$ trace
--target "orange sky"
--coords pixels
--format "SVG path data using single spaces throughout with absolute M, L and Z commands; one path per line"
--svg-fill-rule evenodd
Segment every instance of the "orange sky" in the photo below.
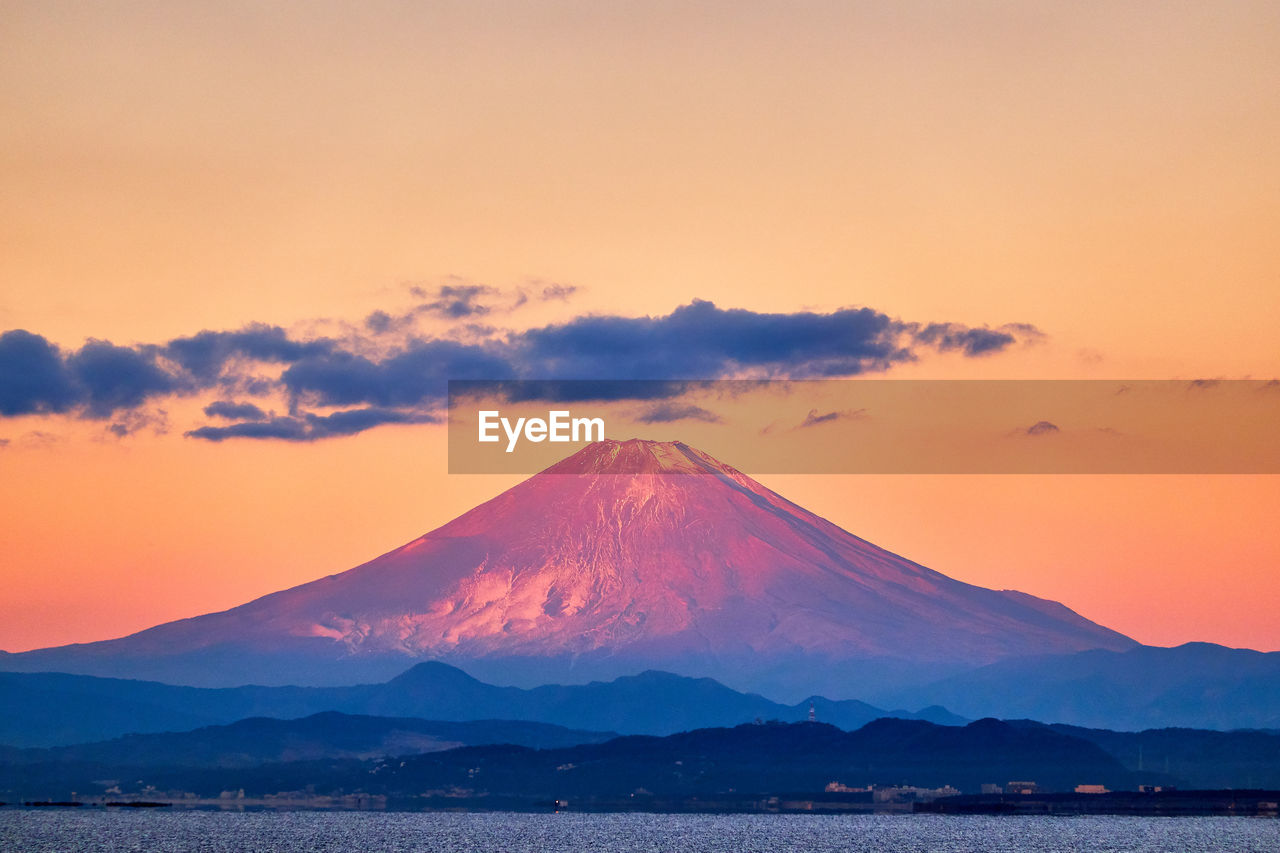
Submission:
M 1272 377 L 1280 374 L 1280 60 L 1280 7 L 1273 3 L 447 3 L 0 3 L 0 331 L 22 327 L 72 349 L 92 337 L 127 345 L 263 321 L 299 330 L 407 306 L 406 283 L 436 286 L 452 276 L 509 289 L 542 280 L 580 287 L 574 298 L 486 319 L 518 329 L 592 312 L 663 315 L 697 297 L 725 306 L 780 312 L 862 305 L 911 321 L 1036 324 L 1044 341 L 979 360 L 935 355 L 889 375 L 916 378 L 1105 378 Z M 0 419 L 0 649 L 105 638 L 214 609 L 355 565 L 430 529 L 514 481 L 508 478 L 446 475 L 444 428 L 400 425 L 308 444 L 183 439 L 204 400 L 171 401 L 169 434 L 106 438 L 102 423 L 67 416 Z M 769 477 L 763 482 L 864 537 L 965 581 L 1045 595 L 1148 643 L 1205 640 L 1279 650 L 1280 484 L 1275 477 Z

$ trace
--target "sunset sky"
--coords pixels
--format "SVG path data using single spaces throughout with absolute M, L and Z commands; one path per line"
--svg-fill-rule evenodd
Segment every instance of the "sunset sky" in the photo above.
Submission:
M 1280 368 L 1280 3 L 776 2 L 0 3 L 0 650 L 104 639 L 213 610 L 354 566 L 429 530 L 520 480 L 514 476 L 449 474 L 439 407 L 446 378 L 670 378 L 861 376 L 922 379 L 1274 379 Z M 1280 650 L 1280 476 L 762 475 L 764 484 L 860 536 L 963 581 L 1050 597 L 1142 642 L 1164 645 L 1197 640 Z

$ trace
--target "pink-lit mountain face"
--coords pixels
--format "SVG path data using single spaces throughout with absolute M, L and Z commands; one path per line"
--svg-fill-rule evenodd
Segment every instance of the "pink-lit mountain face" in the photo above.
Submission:
M 750 674 L 779 668 L 823 671 L 832 664 L 871 660 L 975 665 L 1015 656 L 1133 647 L 1134 641 L 1083 618 L 1061 604 L 1013 591 L 995 591 L 965 584 L 868 543 L 777 495 L 749 477 L 682 443 L 633 440 L 597 442 L 438 529 L 356 568 L 262 598 L 231 610 L 159 626 L 119 640 L 43 652 L 76 652 L 80 658 L 181 659 L 197 666 L 201 650 L 232 649 L 245 657 L 304 652 L 333 661 L 438 659 L 490 674 L 502 662 L 553 678 L 540 664 L 556 660 L 590 675 L 624 674 L 645 666 L 720 677 L 751 686 Z M 175 678 L 145 666 L 139 674 Z M 103 666 L 67 667 L 104 674 Z

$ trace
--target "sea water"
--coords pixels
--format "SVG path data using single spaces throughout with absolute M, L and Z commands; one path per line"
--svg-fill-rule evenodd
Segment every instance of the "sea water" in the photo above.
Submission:
M 216 811 L 24 809 L 0 809 L 0 850 L 28 853 L 75 851 L 143 851 L 150 853 L 186 853 L 190 851 L 275 851 L 290 853 L 446 851 L 450 853 L 557 853 L 561 851 L 706 851 L 710 853 L 777 853 L 781 851 L 865 851 L 869 853 L 987 853 L 997 851 L 1124 851 L 1128 853 L 1199 853 L 1203 851 L 1280 851 L 1280 821 L 1269 818 L 1069 816 L 878 816 L 462 813 L 386 812 L 220 812 Z

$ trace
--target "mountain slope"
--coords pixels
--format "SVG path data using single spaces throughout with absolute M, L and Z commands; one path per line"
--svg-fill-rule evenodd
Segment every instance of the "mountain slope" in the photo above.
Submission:
M 597 442 L 442 527 L 357 568 L 267 596 L 224 612 L 168 623 L 118 640 L 3 656 L 0 668 L 152 676 L 185 683 L 228 684 L 248 676 L 279 684 L 300 678 L 348 680 L 355 671 L 385 673 L 390 661 L 432 659 L 460 663 L 481 674 L 526 683 L 614 676 L 648 666 L 742 681 L 781 672 L 791 679 L 788 690 L 849 690 L 877 670 L 846 664 L 881 661 L 880 674 L 912 666 L 940 674 L 1013 656 L 1130 648 L 1134 641 L 1083 618 L 1062 605 L 1012 591 L 995 591 L 962 583 L 861 540 L 684 443 Z

